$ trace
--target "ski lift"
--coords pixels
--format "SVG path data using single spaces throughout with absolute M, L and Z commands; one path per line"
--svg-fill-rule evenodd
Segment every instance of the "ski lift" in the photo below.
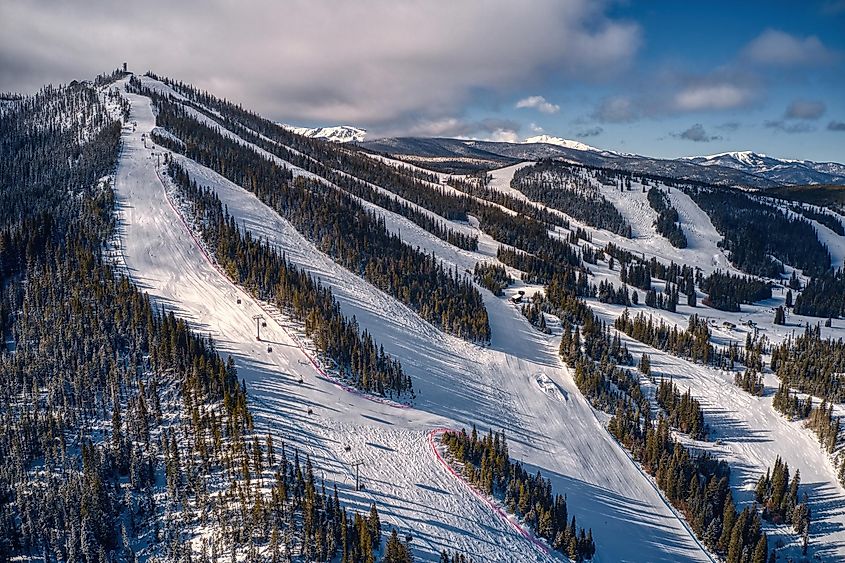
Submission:
M 266 321 L 262 321 L 261 326 L 265 328 L 267 327 L 267 325 Z

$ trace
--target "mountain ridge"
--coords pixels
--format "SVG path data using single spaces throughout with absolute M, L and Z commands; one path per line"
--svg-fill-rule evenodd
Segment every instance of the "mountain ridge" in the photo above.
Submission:
M 845 181 L 845 165 L 833 162 L 817 162 L 809 160 L 787 159 L 782 159 L 747 150 L 745 151 L 732 151 L 704 156 L 682 157 L 682 159 L 704 166 L 724 166 L 763 176 L 783 184 L 791 185 L 804 184 L 811 185 L 840 183 Z
M 279 123 L 280 126 L 293 132 L 307 137 L 324 139 L 329 141 L 343 143 L 364 141 L 367 134 L 366 129 L 346 125 L 319 127 L 301 127 L 283 123 Z
M 487 169 L 515 161 L 557 158 L 584 165 L 658 176 L 679 180 L 764 189 L 788 185 L 840 184 L 845 182 L 845 165 L 838 163 L 822 163 L 805 160 L 779 159 L 750 151 L 735 151 L 705 156 L 682 157 L 674 159 L 664 159 L 600 149 L 580 142 L 541 134 L 518 143 L 447 138 L 395 137 L 363 141 L 356 144 L 366 149 L 421 162 L 437 157 L 442 172 L 448 170 L 453 163 L 443 164 L 450 157 L 456 161 L 467 157 L 469 151 L 477 158 L 487 158 Z
M 435 160 L 442 168 L 444 160 L 453 159 L 443 169 L 458 172 L 468 172 L 466 158 L 476 159 L 481 168 L 484 161 L 493 166 L 506 165 L 516 160 L 535 160 L 543 158 L 562 158 L 584 165 L 614 168 L 633 168 L 642 173 L 651 173 L 681 180 L 703 181 L 708 183 L 738 185 L 760 189 L 794 185 L 832 185 L 845 183 L 845 164 L 834 162 L 817 162 L 805 159 L 783 159 L 750 150 L 730 151 L 705 155 L 664 159 L 599 148 L 579 141 L 547 134 L 534 135 L 518 142 L 489 141 L 477 139 L 438 137 L 391 137 L 368 139 L 367 129 L 346 125 L 318 127 L 302 127 L 281 123 L 281 126 L 297 134 L 339 143 L 355 143 L 366 149 L 398 156 L 411 157 L 420 163 Z M 689 168 L 690 163 L 711 170 Z M 612 159 L 624 159 L 618 163 Z

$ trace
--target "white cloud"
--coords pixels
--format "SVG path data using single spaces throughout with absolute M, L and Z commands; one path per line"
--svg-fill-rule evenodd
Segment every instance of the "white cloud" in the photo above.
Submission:
M 493 132 L 482 138 L 484 140 L 494 141 L 498 142 L 502 142 L 515 143 L 520 142 L 520 138 L 519 134 L 515 131 L 502 129 Z
M 536 95 L 524 98 L 520 100 L 514 105 L 516 109 L 532 108 L 547 114 L 554 114 L 559 112 L 560 106 L 547 101 L 543 96 Z
M 510 0 L 465 0 L 458 2 L 363 0 L 340 2 L 333 0 L 258 0 L 246 6 L 224 0 L 171 2 L 163 0 L 130 3 L 92 0 L 81 5 L 43 0 L 0 3 L 0 82 L 2 89 L 32 91 L 42 84 L 90 77 L 127 61 L 130 68 L 172 76 L 241 103 L 275 120 L 318 123 L 351 123 L 375 130 L 409 125 L 421 118 L 438 119 L 460 114 L 483 93 L 494 105 L 525 90 L 542 85 L 551 76 L 590 81 L 612 74 L 633 60 L 641 39 L 638 25 L 606 16 L 607 1 L 575 0 L 538 0 L 529 7 Z
M 531 123 L 530 123 L 528 127 L 531 132 L 537 134 L 543 133 L 545 128 L 533 122 Z
M 802 38 L 778 30 L 768 29 L 748 44 L 744 52 L 745 57 L 754 62 L 762 64 L 785 66 L 818 65 L 829 63 L 837 57 L 836 53 L 824 46 L 820 39 L 814 35 Z
M 692 85 L 683 89 L 676 94 L 674 100 L 676 108 L 682 111 L 717 110 L 731 109 L 745 105 L 752 100 L 753 94 L 750 89 L 730 83 L 722 83 L 720 84 L 708 84 Z
M 446 117 L 442 118 L 417 120 L 405 130 L 397 131 L 389 131 L 379 136 L 389 136 L 401 134 L 423 137 L 446 137 L 514 142 L 519 141 L 520 124 L 512 120 L 490 118 L 478 120 L 467 120 L 456 117 Z

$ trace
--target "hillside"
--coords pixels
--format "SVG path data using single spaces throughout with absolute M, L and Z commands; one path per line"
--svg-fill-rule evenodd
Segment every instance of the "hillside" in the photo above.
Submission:
M 477 561 L 742 561 L 812 557 L 833 562 L 845 558 L 845 466 L 839 422 L 844 413 L 845 214 L 830 203 L 832 188 L 777 189 L 780 179 L 726 163 L 658 160 L 545 139 L 523 144 L 445 139 L 401 138 L 362 142 L 356 131 L 298 131 L 174 79 L 119 72 L 15 101 L 0 114 L 4 157 L 0 172 L 0 325 L 7 345 L 0 354 L 4 426 L 0 434 L 0 560 L 216 560 L 439 561 L 460 554 Z

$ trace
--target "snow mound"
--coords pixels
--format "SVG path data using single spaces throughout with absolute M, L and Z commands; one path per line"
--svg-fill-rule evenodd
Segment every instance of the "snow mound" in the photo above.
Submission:
M 539 373 L 534 379 L 539 388 L 548 396 L 553 399 L 560 402 L 568 402 L 568 395 L 553 381 L 544 373 Z

